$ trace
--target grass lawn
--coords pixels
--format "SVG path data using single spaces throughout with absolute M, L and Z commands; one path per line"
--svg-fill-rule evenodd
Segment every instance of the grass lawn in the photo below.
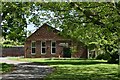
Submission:
M 53 73 L 48 75 L 49 76 L 45 77 L 45 80 L 120 80 L 120 78 L 118 78 L 118 65 L 116 64 L 108 64 L 107 61 L 103 60 L 91 60 L 75 59 L 51 59 L 35 58 L 13 58 L 13 60 L 19 60 L 24 61 L 35 62 L 42 65 L 49 65 L 54 67 L 55 69 Z
M 4 73 L 8 72 L 12 70 L 13 66 L 12 64 L 0 63 L 0 73 Z

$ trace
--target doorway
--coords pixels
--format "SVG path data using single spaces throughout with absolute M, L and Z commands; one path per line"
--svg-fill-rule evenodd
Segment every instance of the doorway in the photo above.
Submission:
M 71 58 L 71 49 L 69 48 L 63 47 L 63 57 L 66 58 Z

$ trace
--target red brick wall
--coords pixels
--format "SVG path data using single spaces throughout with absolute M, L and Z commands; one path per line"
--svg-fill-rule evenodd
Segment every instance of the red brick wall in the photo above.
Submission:
M 87 58 L 87 49 L 86 48 L 82 48 L 80 46 L 77 50 L 77 52 L 73 53 L 72 52 L 72 57 L 79 58 Z
M 60 47 L 59 44 L 61 43 L 68 42 L 66 41 L 56 41 L 56 54 L 51 54 L 51 41 L 46 41 L 46 54 L 41 54 L 41 41 L 36 41 L 36 54 L 35 55 L 31 54 L 31 41 L 27 42 L 26 45 L 27 51 L 25 48 L 25 51 L 27 56 L 25 57 L 33 57 L 40 58 L 38 57 L 44 58 L 57 57 L 63 57 L 63 55 L 62 50 L 63 52 L 63 47 Z M 72 53 L 72 56 L 70 57 L 81 58 L 87 58 L 87 49 L 86 49 L 82 47 L 78 47 L 77 52 L 76 53 Z
M 62 56 L 61 51 L 62 53 L 62 47 L 59 46 L 59 43 L 61 42 L 57 41 L 56 42 L 56 53 L 55 54 L 51 54 L 51 41 L 46 41 L 46 54 L 41 54 L 41 41 L 36 41 L 36 51 L 35 55 L 33 54 L 31 54 L 31 44 L 30 46 L 31 42 L 32 41 L 30 41 L 26 43 L 25 46 L 25 57 L 40 57 L 44 58 L 48 57 L 46 58 L 53 57 L 57 57 Z
M 35 39 L 35 41 L 40 40 L 44 40 L 42 41 L 47 40 L 56 40 L 54 41 L 59 40 L 65 39 L 61 36 L 59 35 L 58 35 L 56 30 L 51 29 L 51 27 L 47 25 L 43 25 L 43 26 L 36 30 L 32 35 L 27 38 L 27 40 L 30 40 L 34 41 Z

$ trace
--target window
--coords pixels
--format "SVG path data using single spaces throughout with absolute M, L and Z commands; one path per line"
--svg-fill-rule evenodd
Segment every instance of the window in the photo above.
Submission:
M 56 52 L 56 42 L 54 41 L 55 42 L 51 42 L 51 54 L 55 54 Z
M 31 47 L 31 54 L 35 54 L 35 50 L 36 46 L 35 43 L 37 42 L 33 41 L 32 40 Z
M 46 42 L 41 41 L 41 54 L 45 54 L 46 52 Z

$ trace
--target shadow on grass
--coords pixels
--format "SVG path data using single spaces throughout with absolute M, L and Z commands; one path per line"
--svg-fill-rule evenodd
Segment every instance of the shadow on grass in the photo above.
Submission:
M 28 63 L 23 63 L 24 66 L 25 64 L 28 65 L 74 65 L 76 66 L 71 67 L 73 66 L 59 66 L 61 67 L 56 66 L 54 67 L 55 71 L 51 74 L 47 76 L 44 80 L 119 80 L 118 76 L 116 72 L 116 68 L 112 67 L 112 65 L 109 69 L 108 66 L 111 65 L 111 64 L 105 66 L 104 65 L 102 66 L 96 65 L 91 67 L 91 66 L 84 67 L 87 65 L 100 64 L 107 64 L 107 62 L 100 61 L 94 60 L 45 60 L 42 62 L 43 61 Z M 80 65 L 82 66 L 77 67 L 76 65 Z
M 44 79 L 47 80 L 120 80 L 120 78 L 119 78 L 117 73 L 116 72 L 112 72 L 112 70 L 108 68 L 106 69 L 107 68 L 103 68 L 101 67 L 102 70 L 99 69 L 99 71 L 95 71 L 97 70 L 93 67 L 94 68 L 89 67 L 90 68 L 88 71 L 88 67 L 79 67 L 80 68 L 74 67 L 57 67 L 55 72 L 52 74 L 51 74 Z
M 118 77 L 114 77 L 118 75 L 114 74 L 116 75 L 112 75 L 106 74 L 107 75 L 101 74 L 90 74 L 86 73 L 82 73 L 80 74 L 61 74 L 55 75 L 51 77 L 46 77 L 45 80 L 120 80 Z
M 25 64 L 30 65 L 28 64 L 32 65 L 86 65 L 99 64 L 106 64 L 107 62 L 93 61 L 76 61 L 78 62 L 72 61 L 47 61 L 43 62 L 37 62 L 27 63 L 23 63 L 19 65 L 23 65 Z

